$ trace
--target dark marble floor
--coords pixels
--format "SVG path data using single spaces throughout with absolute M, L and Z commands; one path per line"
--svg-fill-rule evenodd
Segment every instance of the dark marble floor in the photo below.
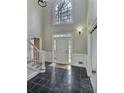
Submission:
M 85 68 L 70 66 L 69 69 L 54 68 L 54 67 L 47 66 L 47 69 L 45 73 L 41 73 L 36 76 L 30 80 L 28 81 L 27 86 L 27 93 L 93 93 L 92 85 L 91 84 L 90 80 L 87 75 L 86 69 Z

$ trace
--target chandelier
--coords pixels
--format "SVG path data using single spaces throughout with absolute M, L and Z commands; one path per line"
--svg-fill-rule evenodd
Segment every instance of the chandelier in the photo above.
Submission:
M 38 4 L 42 7 L 46 7 L 47 5 L 46 1 L 44 0 L 38 0 Z

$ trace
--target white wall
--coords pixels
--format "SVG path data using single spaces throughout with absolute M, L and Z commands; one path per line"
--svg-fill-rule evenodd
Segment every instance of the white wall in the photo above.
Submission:
M 42 8 L 38 5 L 37 0 L 27 0 L 27 39 L 30 39 L 30 37 L 39 37 L 41 39 L 40 42 L 40 49 L 42 49 L 42 33 L 43 27 L 42 23 L 43 25 L 42 14 Z M 29 56 L 29 45 L 27 45 L 27 56 Z
M 94 21 L 97 17 L 97 0 L 88 0 L 88 11 L 87 24 L 87 25 L 89 29 L 92 25 Z
M 52 34 L 57 32 L 58 33 L 73 32 L 73 52 L 76 53 L 82 53 L 87 54 L 87 42 L 86 29 L 84 29 L 84 33 L 79 37 L 79 34 L 74 31 L 76 31 L 76 27 L 80 26 L 84 26 L 85 28 L 87 21 L 87 5 L 88 1 L 86 0 L 72 0 L 73 10 L 73 24 L 59 25 L 53 25 L 53 11 L 55 4 L 56 0 L 47 0 L 48 2 L 48 6 L 42 10 L 45 12 L 43 12 L 44 14 L 43 18 L 44 22 L 43 40 L 43 49 L 47 51 L 52 51 Z
M 88 61 L 87 66 L 88 74 L 90 77 L 92 69 L 92 65 L 91 60 L 92 62 L 91 58 L 92 60 L 92 54 L 91 56 L 92 51 L 91 53 L 92 49 L 91 51 L 92 47 L 91 43 L 92 39 L 92 38 L 90 33 L 93 27 L 92 28 L 93 24 L 97 21 L 95 21 L 97 17 L 97 0 L 88 0 L 88 11 L 87 24 L 87 28 L 88 32 L 87 30 L 88 40 Z
M 87 54 L 87 33 L 86 28 L 84 32 L 81 33 L 83 34 L 78 35 L 80 34 L 74 31 L 73 33 L 72 42 L 73 47 L 72 45 L 72 53 L 85 54 Z
M 42 8 L 38 5 L 37 0 L 27 0 L 27 26 L 28 38 L 30 37 L 28 36 L 34 37 L 38 37 L 43 38 L 41 37 L 43 28 L 42 22 L 43 24 L 42 17 Z
M 72 54 L 72 60 L 71 65 L 82 67 L 86 67 L 87 59 L 87 55 L 85 54 Z M 83 62 L 83 64 L 79 64 L 79 62 Z
M 93 87 L 94 93 L 97 93 L 97 73 L 96 69 L 97 71 L 97 31 L 96 33 L 97 29 L 92 34 L 90 33 L 93 28 L 93 24 L 96 23 L 97 19 L 96 21 L 97 15 L 97 0 L 88 0 L 88 10 L 87 25 L 87 30 L 88 44 L 88 55 L 87 68 L 88 76 L 90 76 L 91 82 Z M 95 70 L 95 72 L 96 70 L 96 74 L 92 74 L 92 70 Z

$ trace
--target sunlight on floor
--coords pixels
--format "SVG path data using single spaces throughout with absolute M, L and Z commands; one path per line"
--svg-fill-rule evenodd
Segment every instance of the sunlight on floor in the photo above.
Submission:
M 71 69 L 71 66 L 67 64 L 61 64 L 53 63 L 48 66 L 59 68 L 67 69 Z

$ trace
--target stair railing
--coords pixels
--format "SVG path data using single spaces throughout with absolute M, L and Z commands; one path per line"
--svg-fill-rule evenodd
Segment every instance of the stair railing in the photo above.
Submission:
M 34 63 L 39 63 L 40 59 L 40 49 L 37 48 L 31 41 L 27 40 L 29 48 L 29 52 L 30 58 L 29 56 L 29 61 L 34 61 Z
M 32 63 L 41 65 L 41 69 L 40 67 L 41 71 L 41 72 L 45 72 L 46 67 L 45 66 L 45 51 L 39 49 L 29 40 L 27 40 L 28 45 L 29 49 L 29 51 L 28 51 L 30 56 L 29 57 L 29 62 L 33 62 Z M 33 52 L 33 53 L 32 54 L 32 52 Z

